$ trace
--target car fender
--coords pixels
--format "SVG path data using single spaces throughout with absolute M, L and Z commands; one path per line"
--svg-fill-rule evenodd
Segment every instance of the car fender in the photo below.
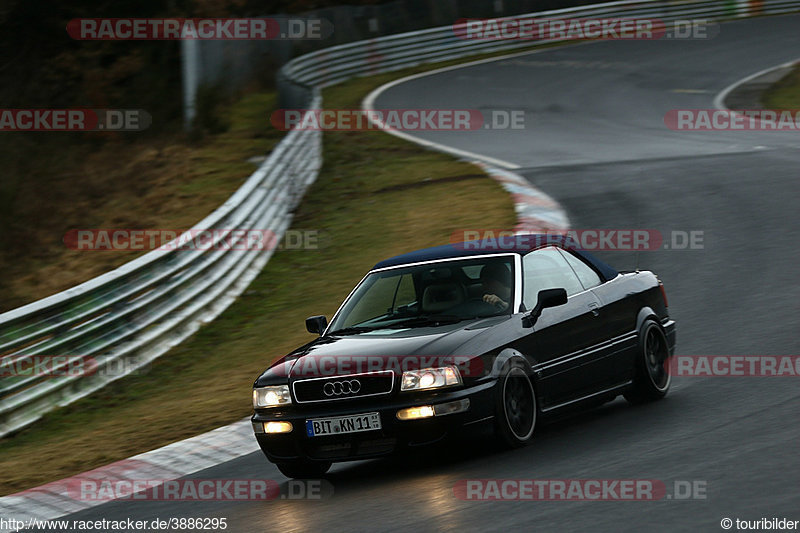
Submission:
M 498 354 L 494 361 L 490 376 L 495 382 L 499 378 L 504 367 L 511 362 L 516 362 L 522 365 L 530 380 L 533 386 L 536 397 L 537 404 L 540 406 L 543 400 L 539 393 L 539 388 L 537 380 L 537 376 L 527 358 L 520 352 L 511 348 L 506 348 Z
M 643 324 L 647 319 L 652 318 L 661 328 L 661 322 L 656 312 L 649 306 L 645 306 L 640 309 L 637 316 L 636 325 L 636 329 L 637 333 L 640 332 Z
M 644 349 L 642 334 L 642 327 L 646 320 L 652 319 L 663 332 L 664 330 L 663 326 L 656 312 L 650 306 L 646 306 L 639 310 L 637 317 L 636 331 L 637 337 L 637 351 L 634 351 L 631 356 L 632 363 L 635 364 L 635 360 L 639 352 Z
M 506 348 L 499 353 L 495 358 L 492 367 L 490 375 L 495 380 L 499 378 L 504 367 L 511 361 L 518 362 L 522 365 L 526 372 L 533 381 L 535 377 L 535 375 L 529 361 L 527 359 L 521 352 L 511 348 Z

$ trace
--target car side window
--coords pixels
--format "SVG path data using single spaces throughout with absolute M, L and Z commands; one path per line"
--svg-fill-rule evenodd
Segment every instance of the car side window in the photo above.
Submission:
M 555 288 L 564 288 L 569 296 L 584 291 L 583 286 L 569 264 L 556 247 L 547 247 L 530 252 L 523 257 L 523 302 L 527 310 L 535 306 L 540 290 Z
M 570 265 L 582 284 L 584 289 L 589 289 L 597 286 L 601 284 L 601 278 L 592 268 L 567 250 L 560 250 L 560 251 Z

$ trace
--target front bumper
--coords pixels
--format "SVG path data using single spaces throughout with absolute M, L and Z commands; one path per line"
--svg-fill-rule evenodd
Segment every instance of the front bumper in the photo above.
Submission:
M 387 455 L 406 447 L 433 443 L 462 428 L 488 420 L 493 416 L 493 392 L 494 380 L 486 380 L 467 388 L 424 393 L 397 393 L 379 398 L 371 398 L 304 404 L 295 404 L 286 407 L 258 410 L 251 419 L 256 438 L 262 450 L 271 462 L 285 462 L 298 459 L 306 459 L 322 461 L 347 461 Z M 382 426 L 380 430 L 344 434 L 309 437 L 306 433 L 305 424 L 308 419 L 360 414 L 378 411 Z M 396 415 L 399 410 L 410 407 L 445 404 L 469 399 L 469 406 L 466 411 L 413 420 L 399 420 Z M 263 423 L 273 421 L 290 421 L 294 429 L 290 433 L 268 434 L 264 433 Z

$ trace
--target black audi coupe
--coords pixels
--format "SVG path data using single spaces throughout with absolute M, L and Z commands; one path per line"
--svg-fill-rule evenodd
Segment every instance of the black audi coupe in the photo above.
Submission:
M 323 476 L 334 462 L 382 456 L 404 447 L 435 442 L 480 424 L 490 424 L 501 444 L 520 447 L 531 440 L 537 421 L 567 409 L 610 401 L 622 394 L 631 404 L 659 399 L 667 393 L 670 384 L 669 359 L 674 353 L 676 327 L 668 312 L 666 295 L 661 281 L 650 271 L 620 272 L 568 242 L 550 235 L 527 235 L 510 246 L 478 241 L 440 246 L 393 257 L 375 265 L 348 296 L 329 323 L 323 315 L 307 318 L 306 328 L 319 337 L 275 362 L 254 382 L 252 426 L 263 453 L 289 478 Z

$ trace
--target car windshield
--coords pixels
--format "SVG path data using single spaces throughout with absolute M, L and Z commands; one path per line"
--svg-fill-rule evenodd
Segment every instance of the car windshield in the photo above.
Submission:
M 511 313 L 513 309 L 514 289 L 514 257 L 506 255 L 497 257 L 445 261 L 413 266 L 394 268 L 369 274 L 359 286 L 331 324 L 328 332 L 342 334 L 361 333 L 376 329 L 423 327 L 444 325 L 472 319 Z

